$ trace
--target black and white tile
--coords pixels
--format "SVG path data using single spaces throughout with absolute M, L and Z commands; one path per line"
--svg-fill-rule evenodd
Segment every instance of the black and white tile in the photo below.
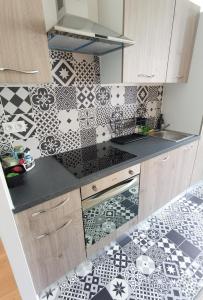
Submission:
M 49 136 L 45 136 L 41 141 L 40 139 L 40 146 L 41 155 L 44 156 L 49 156 L 54 155 L 60 152 L 60 151 L 62 147 L 62 143 L 58 136 L 51 135 L 47 135 Z
M 96 103 L 98 107 L 109 106 L 111 102 L 111 87 L 109 86 L 101 86 L 99 85 L 95 87 L 95 89 Z
M 55 93 L 54 89 L 52 85 L 43 85 L 45 86 L 40 86 L 29 88 L 31 101 L 34 109 L 37 111 L 43 111 L 41 112 L 48 111 L 54 107 L 56 106 Z
M 79 131 L 80 127 L 79 118 L 79 113 L 77 109 L 73 109 L 71 110 L 60 110 L 58 113 L 59 126 L 59 130 L 64 134 L 69 134 L 69 131 Z
M 128 104 L 135 104 L 137 99 L 137 87 L 135 86 L 126 86 L 125 89 L 125 95 L 124 93 L 125 99 L 125 103 Z
M 118 106 L 123 106 L 125 102 L 125 87 L 123 86 L 112 86 L 111 89 L 111 105 L 115 107 L 115 106 L 120 105 Z
M 72 86 L 65 87 L 63 86 L 58 86 L 56 87 L 55 88 L 56 101 L 57 109 L 60 110 L 70 110 L 75 109 L 77 108 L 76 93 L 76 88 Z
M 10 136 L 11 140 L 19 140 L 23 139 L 28 140 L 26 139 L 32 138 L 37 136 L 36 131 L 36 124 L 34 120 L 34 114 L 32 113 L 30 114 L 20 114 L 8 116 L 5 117 L 6 122 L 16 122 L 20 121 L 24 122 L 25 126 L 25 130 L 21 132 L 10 133 Z
M 94 108 L 95 106 L 95 92 L 93 84 L 92 86 L 88 85 L 89 86 L 79 86 L 76 88 L 77 104 L 77 108 L 80 109 L 85 109 Z
M 74 67 L 74 61 L 72 53 L 70 53 L 62 51 L 55 50 L 51 50 L 50 53 L 50 57 L 52 69 L 52 76 L 54 81 L 56 85 L 63 86 L 69 86 L 74 84 L 75 83 L 76 75 Z
M 58 135 L 60 121 L 57 115 L 57 111 L 55 107 L 54 107 L 49 110 L 45 111 L 37 110 L 35 111 L 34 109 L 34 119 L 36 126 L 36 131 L 40 141 L 44 136 L 51 135 Z
M 29 91 L 27 87 L 0 87 L 0 96 L 4 111 L 6 115 L 25 114 L 33 113 L 32 112 L 32 107 L 29 94 Z

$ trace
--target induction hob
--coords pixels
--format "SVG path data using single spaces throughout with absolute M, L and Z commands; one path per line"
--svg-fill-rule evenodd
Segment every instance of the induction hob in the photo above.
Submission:
M 106 142 L 106 143 L 99 144 L 92 146 L 84 148 L 74 150 L 59 154 L 58 153 L 55 157 L 65 168 L 77 178 L 81 178 L 101 170 L 118 164 L 124 161 L 126 161 L 136 157 L 137 156 L 114 147 L 110 143 Z

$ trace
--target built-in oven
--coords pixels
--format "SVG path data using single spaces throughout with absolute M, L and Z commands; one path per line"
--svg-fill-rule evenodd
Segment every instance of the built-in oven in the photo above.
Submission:
M 83 196 L 90 194 L 92 195 L 86 198 L 82 197 L 83 220 L 84 226 L 86 248 L 89 247 L 97 243 L 104 238 L 121 227 L 126 223 L 137 217 L 138 213 L 139 199 L 139 168 L 136 168 L 122 171 L 118 175 L 114 174 L 88 186 L 84 192 Z M 113 182 L 117 182 L 114 185 Z

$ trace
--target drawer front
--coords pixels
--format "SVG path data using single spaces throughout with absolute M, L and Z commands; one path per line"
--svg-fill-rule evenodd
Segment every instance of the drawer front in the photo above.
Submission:
M 81 208 L 81 203 L 80 190 L 78 189 L 60 196 L 33 207 L 27 210 L 22 212 L 22 214 L 27 216 L 31 230 L 37 233 L 39 229 L 41 231 L 50 230 L 48 229 L 54 230 L 55 226 L 57 226 L 60 224 L 57 224 L 62 218 L 68 215 Z
M 92 183 L 81 187 L 81 195 L 82 199 L 88 198 L 89 197 L 96 193 L 97 193 L 116 184 L 136 175 L 140 173 L 140 164 L 136 164 L 138 165 L 133 166 L 121 171 L 115 173 L 109 176 L 107 176 Z
M 65 217 L 60 220 L 60 225 L 57 225 L 54 229 L 49 228 L 49 231 L 44 231 L 42 230 L 37 233 L 30 231 L 30 227 L 25 225 L 30 222 L 24 217 L 16 215 L 16 221 L 25 254 L 32 276 L 35 287 L 38 292 L 40 292 L 49 285 L 58 279 L 66 273 L 70 271 L 84 260 L 86 255 L 85 251 L 84 234 L 83 230 L 82 213 L 81 208 L 73 213 Z

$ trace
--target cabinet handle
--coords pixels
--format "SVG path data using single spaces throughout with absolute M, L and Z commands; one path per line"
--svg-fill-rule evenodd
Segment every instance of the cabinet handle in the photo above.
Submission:
M 134 175 L 134 171 L 130 169 L 129 172 L 130 175 Z
M 169 158 L 169 156 L 167 156 L 163 158 L 162 161 L 164 162 L 168 160 Z
M 5 67 L 4 69 L 4 67 L 0 67 L 0 71 L 11 71 L 18 72 L 26 74 L 35 74 L 40 72 L 37 70 L 23 70 L 12 68 Z
M 156 76 L 153 74 L 150 75 L 146 74 L 138 74 L 138 78 L 139 77 L 152 78 Z
M 54 231 L 49 233 L 45 233 L 41 235 L 35 237 L 36 240 L 39 240 L 46 237 L 58 232 L 59 231 L 64 228 L 69 226 L 72 222 L 72 219 L 62 225 Z
M 97 187 L 98 186 L 94 185 L 92 186 L 92 190 L 96 192 L 97 191 Z
M 181 75 L 179 75 L 175 77 L 178 79 L 183 79 L 185 77 Z
M 55 206 L 51 208 L 46 210 L 42 210 L 34 213 L 33 212 L 32 217 L 35 217 L 41 214 L 45 213 L 49 211 L 51 211 L 63 206 L 69 202 L 70 200 L 70 198 L 69 198 L 67 199 L 66 199 L 61 202 Z

